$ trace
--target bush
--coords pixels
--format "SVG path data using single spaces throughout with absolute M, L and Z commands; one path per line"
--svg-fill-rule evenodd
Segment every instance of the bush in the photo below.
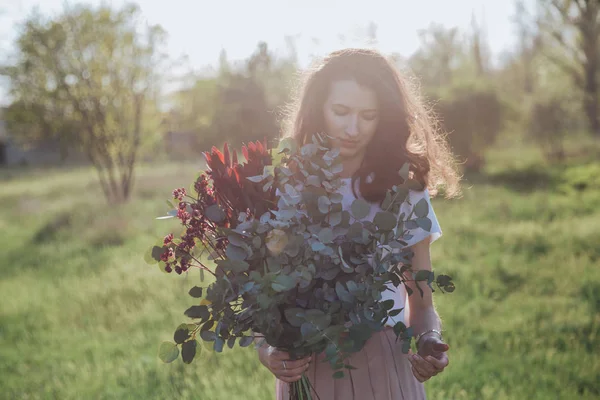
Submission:
M 552 96 L 548 97 L 543 97 L 535 100 L 531 107 L 528 124 L 529 128 L 529 133 L 532 138 L 542 149 L 548 161 L 563 161 L 565 157 L 564 140 L 569 130 L 573 128 L 573 119 L 565 100 L 557 96 Z
M 438 115 L 444 129 L 448 134 L 448 139 L 455 155 L 464 161 L 464 168 L 469 171 L 479 171 L 484 165 L 484 151 L 492 145 L 503 127 L 504 106 L 496 90 L 486 85 L 462 84 L 437 93 L 436 98 L 440 99 L 433 108 Z

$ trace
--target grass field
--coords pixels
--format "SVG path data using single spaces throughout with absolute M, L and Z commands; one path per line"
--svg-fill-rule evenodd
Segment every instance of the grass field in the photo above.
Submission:
M 133 201 L 119 209 L 106 205 L 91 170 L 0 170 L 0 399 L 271 399 L 275 380 L 259 363 L 252 348 L 228 350 L 219 355 L 205 349 L 193 364 L 164 364 L 156 357 L 159 343 L 171 339 L 175 327 L 186 320 L 182 313 L 192 302 L 186 291 L 198 282 L 198 276 L 166 275 L 143 262 L 143 253 L 157 238 L 177 226 L 174 222 L 153 219 L 167 211 L 165 201 L 176 186 L 188 186 L 196 171 L 194 165 L 146 166 L 140 169 Z M 458 291 L 450 295 L 435 294 L 436 304 L 444 322 L 451 363 L 445 373 L 425 383 L 430 399 L 598 399 L 600 389 L 600 166 L 584 156 L 561 166 L 545 167 L 534 158 L 518 166 L 502 162 L 515 156 L 496 154 L 487 174 L 468 178 L 462 200 L 446 201 L 437 199 L 433 202 L 445 235 L 432 246 L 434 268 L 454 276 Z

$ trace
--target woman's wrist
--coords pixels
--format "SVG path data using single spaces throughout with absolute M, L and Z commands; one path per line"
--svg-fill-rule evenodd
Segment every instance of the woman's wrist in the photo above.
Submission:
M 423 332 L 417 335 L 416 340 L 416 345 L 418 349 L 423 338 L 426 338 L 430 336 L 435 336 L 439 337 L 440 340 L 443 340 L 441 331 L 437 329 L 430 329 L 428 330 Z

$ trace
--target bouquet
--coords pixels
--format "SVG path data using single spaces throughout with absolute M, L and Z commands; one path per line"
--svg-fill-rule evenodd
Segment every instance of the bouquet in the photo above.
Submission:
M 380 212 L 372 220 L 365 220 L 371 206 L 363 199 L 354 200 L 350 210 L 342 210 L 341 179 L 342 166 L 338 149 L 332 148 L 328 136 L 316 134 L 310 143 L 300 147 L 290 138 L 281 140 L 276 157 L 265 143 L 255 142 L 241 148 L 246 162 L 238 162 L 236 152 L 231 153 L 226 143 L 223 152 L 215 148 L 205 154 L 208 169 L 197 177 L 190 194 L 185 189 L 176 189 L 172 195 L 178 202 L 168 216 L 178 218 L 185 229 L 177 239 L 171 233 L 149 250 L 146 260 L 150 263 L 157 263 L 163 271 L 181 274 L 192 268 L 199 268 L 202 281 L 208 273 L 211 281 L 192 288 L 188 293 L 198 301 L 184 312 L 192 323 L 179 325 L 174 334 L 174 343 L 163 342 L 158 353 L 165 363 L 177 359 L 180 353 L 185 364 L 193 361 L 199 341 L 212 342 L 215 352 L 221 352 L 225 346 L 249 346 L 257 336 L 261 341 L 288 352 L 293 359 L 324 352 L 334 378 L 343 378 L 345 369 L 355 368 L 345 362 L 350 354 L 361 350 L 368 339 L 391 321 L 397 338 L 402 340 L 405 354 L 410 348 L 413 329 L 394 319 L 403 309 L 395 309 L 393 300 L 382 301 L 382 294 L 390 284 L 398 286 L 412 280 L 421 293 L 426 288 L 452 292 L 455 287 L 450 277 L 423 270 L 413 273 L 411 266 L 412 253 L 406 247 L 410 229 L 418 227 L 430 230 L 429 205 L 424 199 L 413 205 L 409 215 L 399 214 L 411 188 L 421 187 L 417 181 L 410 178 L 408 164 L 399 171 L 404 183 L 392 187 L 387 193 Z M 295 399 L 313 399 L 309 380 L 305 376 L 290 386 L 290 398 Z

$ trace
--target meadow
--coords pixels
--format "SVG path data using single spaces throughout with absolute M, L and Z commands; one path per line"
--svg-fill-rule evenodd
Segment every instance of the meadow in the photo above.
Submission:
M 159 237 L 178 227 L 176 222 L 155 220 L 169 210 L 165 202 L 174 188 L 190 184 L 201 163 L 140 165 L 132 202 L 120 207 L 106 205 L 92 169 L 28 168 L 0 169 L 0 399 L 196 399 L 217 400 L 274 398 L 274 377 L 260 364 L 252 347 L 229 349 L 218 355 L 206 347 L 191 365 L 162 363 L 157 356 L 159 343 L 171 339 L 175 327 L 186 320 L 182 312 L 193 302 L 186 292 L 200 281 L 197 273 L 166 275 L 143 261 L 144 252 Z M 443 322 L 451 363 L 445 372 L 425 384 L 430 399 L 597 399 L 600 395 L 600 169 L 600 152 L 583 145 L 564 163 L 548 166 L 535 150 L 519 144 L 495 148 L 483 173 L 466 177 L 463 197 L 456 200 L 435 199 L 433 203 L 445 235 L 432 246 L 433 268 L 454 277 L 456 293 L 433 295 Z

